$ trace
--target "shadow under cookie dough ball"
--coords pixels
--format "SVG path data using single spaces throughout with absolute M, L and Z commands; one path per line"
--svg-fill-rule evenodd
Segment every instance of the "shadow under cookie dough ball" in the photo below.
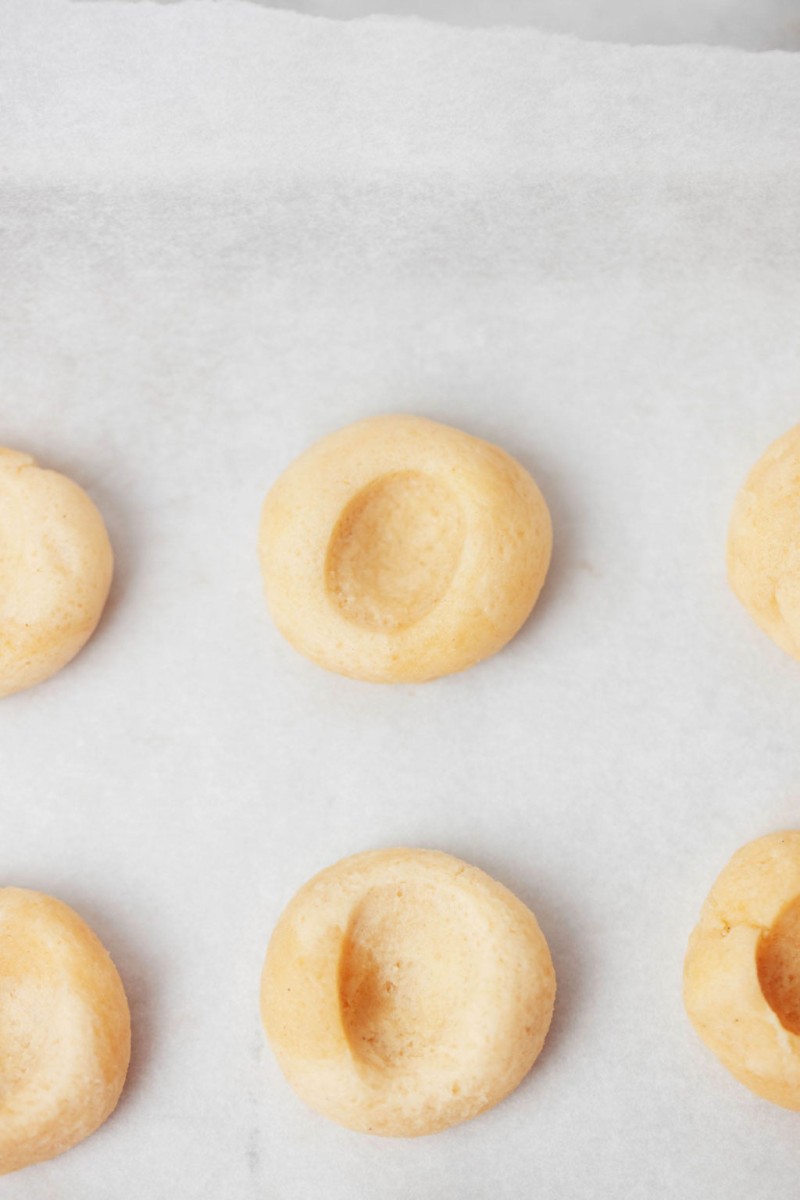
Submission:
M 130 1056 L 130 1015 L 124 989 L 114 965 L 98 938 L 74 911 L 60 901 L 33 891 L 9 887 L 0 889 L 0 1175 L 61 1154 L 94 1132 L 111 1115 L 123 1088 Z
M 759 627 L 790 655 L 800 660 L 800 425 L 773 443 L 751 471 L 735 502 L 730 524 L 727 552 L 728 574 L 732 589 Z
M 512 893 L 478 869 L 444 853 L 410 848 L 361 853 L 338 863 L 316 876 L 297 893 L 282 915 L 270 941 L 263 972 L 261 995 L 262 1021 L 278 1062 L 290 1085 L 308 1105 L 338 1123 L 360 1132 L 407 1137 L 433 1133 L 471 1118 L 498 1103 L 520 1083 L 540 1053 L 551 1021 L 555 995 L 555 977 L 548 946 L 532 912 Z
M 548 507 L 529 473 L 503 450 L 455 429 L 418 416 L 377 416 L 346 427 L 315 444 L 284 472 L 267 496 L 262 512 L 259 552 L 268 606 L 278 627 L 297 650 L 323 667 L 351 677 L 379 682 L 420 682 L 465 669 L 500 650 L 518 631 L 536 602 L 550 563 L 552 532 Z
M 70 479 L 54 471 L 39 468 L 29 455 L 0 448 L 0 698 L 46 680 L 69 662 L 85 644 L 96 627 L 106 602 L 113 571 L 113 554 L 103 520 L 87 494 Z
M 734 1076 L 757 1095 L 787 1108 L 800 1110 L 800 831 L 790 831 L 766 836 L 744 846 L 733 857 L 714 884 L 689 943 L 684 970 L 684 1000 L 687 1013 L 698 1034 Z

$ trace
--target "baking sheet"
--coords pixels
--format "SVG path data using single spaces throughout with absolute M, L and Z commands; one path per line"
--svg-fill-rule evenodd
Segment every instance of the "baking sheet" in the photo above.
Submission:
M 613 0 L 613 4 L 595 0 L 253 0 L 271 6 L 336 19 L 351 19 L 380 13 L 411 16 L 469 26 L 519 25 L 606 42 L 729 45 L 752 50 L 800 48 L 800 11 L 795 0 L 669 0 Z
M 0 1181 L 2 1200 L 193 1198 L 504 1200 L 682 1196 L 683 1200 L 794 1195 L 798 1161 L 797 1117 L 755 1100 L 697 1042 L 680 1008 L 680 972 L 686 937 L 715 874 L 742 841 L 799 822 L 798 667 L 759 633 L 726 590 L 722 549 L 732 497 L 756 455 L 798 418 L 800 277 L 800 61 L 789 54 L 599 46 L 531 31 L 470 31 L 385 19 L 338 24 L 239 3 L 87 4 L 11 0 L 0 9 L 3 277 L 0 299 L 0 439 L 76 476 L 102 508 L 117 554 L 117 575 L 107 615 L 87 650 L 54 681 L 2 703 L 3 880 L 52 892 L 79 908 L 113 952 L 132 1000 L 135 1046 L 130 1080 L 115 1118 L 70 1154 Z M 486 868 L 535 908 L 553 951 L 560 989 L 554 1025 L 538 1067 L 511 1099 L 479 1120 L 430 1139 L 392 1142 L 350 1134 L 307 1112 L 283 1082 L 260 1034 L 256 991 L 267 937 L 285 901 L 312 872 L 359 849 L 399 843 L 443 848 Z M 501 443 L 533 470 L 553 511 L 556 545 L 550 577 L 532 620 L 505 652 L 469 673 L 423 686 L 382 688 L 329 676 L 297 656 L 269 625 L 254 551 L 260 499 L 280 470 L 315 437 L 371 412 L 418 411 Z

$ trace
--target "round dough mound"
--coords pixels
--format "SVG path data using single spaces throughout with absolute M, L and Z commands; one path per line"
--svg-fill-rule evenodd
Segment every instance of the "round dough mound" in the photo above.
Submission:
M 733 1075 L 756 1094 L 784 1107 L 800 1111 L 800 832 L 792 831 L 766 836 L 744 846 L 733 857 L 714 884 L 689 943 L 684 970 L 684 1000 L 687 1012 L 697 1032 Z
M 315 1110 L 354 1130 L 392 1136 L 414 1136 L 436 1132 L 473 1117 L 499 1102 L 519 1084 L 538 1057 L 551 1021 L 555 995 L 555 976 L 547 944 L 533 914 L 512 893 L 478 869 L 444 853 L 410 848 L 362 853 L 337 863 L 306 883 L 284 911 L 269 943 L 262 980 L 261 1007 L 263 1024 L 284 1075 L 299 1096 Z
M 130 1021 L 127 1000 L 118 974 L 101 942 L 75 912 L 62 902 L 34 891 L 9 887 L 0 889 L 0 1175 L 61 1154 L 94 1132 L 114 1110 L 125 1080 L 130 1054 Z
M 0 448 L 0 698 L 48 679 L 73 658 L 93 633 L 103 610 L 112 578 L 113 556 L 105 526 L 94 504 L 77 484 L 57 472 L 38 468 L 30 455 Z
M 326 668 L 356 678 L 380 682 L 421 682 L 467 668 L 501 649 L 523 625 L 540 592 L 550 560 L 552 533 L 548 507 L 530 475 L 502 450 L 455 429 L 417 416 L 379 416 L 353 424 L 319 441 L 289 467 L 268 494 L 262 512 L 259 547 L 267 601 L 277 626 L 298 651 Z
M 729 530 L 727 557 L 729 581 L 734 592 L 761 629 L 789 654 L 800 660 L 800 425 L 773 443 L 752 470 L 735 502 Z

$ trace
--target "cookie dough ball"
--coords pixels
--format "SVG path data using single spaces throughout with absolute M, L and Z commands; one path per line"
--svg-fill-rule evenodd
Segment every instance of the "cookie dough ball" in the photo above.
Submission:
M 277 626 L 297 650 L 326 668 L 356 678 L 380 682 L 423 681 L 464 669 L 495 653 L 513 637 L 529 615 L 544 581 L 551 555 L 552 533 L 548 508 L 534 481 L 521 465 L 500 449 L 457 430 L 420 417 L 402 415 L 370 418 L 347 427 L 316 443 L 284 472 L 267 496 L 262 513 L 259 548 L 267 601 Z
M 790 831 L 762 837 L 739 850 L 716 880 L 689 943 L 684 972 L 684 1001 L 689 1018 L 702 1039 L 736 1078 L 760 1096 L 786 1108 L 800 1110 L 800 831 Z
M 29 455 L 0 448 L 0 698 L 48 679 L 73 658 L 91 636 L 103 610 L 112 578 L 113 556 L 103 520 L 91 500 L 77 484 L 57 472 L 40 468 Z
M 427 850 L 392 849 L 359 854 L 328 868 L 304 886 L 285 909 L 270 941 L 262 978 L 261 1009 L 265 1029 L 286 1080 L 307 1104 L 331 1119 L 354 1130 L 392 1136 L 414 1136 L 436 1132 L 473 1117 L 499 1102 L 518 1086 L 540 1053 L 552 1016 L 556 980 L 547 944 L 533 914 L 507 889 L 476 868 L 446 854 Z
M 796 659 L 800 659 L 800 426 L 796 426 L 775 442 L 753 468 L 736 500 L 730 524 L 727 559 L 730 586 L 755 621 L 775 642 Z
M 33 891 L 9 887 L 0 889 L 0 1175 L 61 1154 L 94 1132 L 114 1110 L 125 1080 L 130 1054 L 130 1022 L 127 1000 L 118 974 L 101 942 L 76 913 L 60 901 Z

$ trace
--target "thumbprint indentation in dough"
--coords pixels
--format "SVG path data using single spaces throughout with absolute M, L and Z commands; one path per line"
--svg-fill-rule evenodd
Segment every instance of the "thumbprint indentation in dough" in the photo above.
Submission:
M 343 1027 L 355 1059 L 385 1071 L 402 1071 L 425 1060 L 430 1066 L 447 1058 L 449 1048 L 468 1039 L 469 999 L 476 981 L 476 957 L 480 963 L 480 946 L 476 947 L 477 921 L 456 891 L 406 885 L 401 892 L 393 884 L 372 888 L 353 911 L 343 943 L 339 967 L 339 996 Z
M 458 566 L 465 538 L 465 521 L 459 501 L 448 486 L 427 473 L 411 470 L 391 473 L 373 480 L 350 501 L 336 524 L 327 550 L 326 583 L 329 597 L 347 620 L 373 631 L 396 631 L 413 625 L 434 608 L 446 594 Z
M 764 931 L 759 941 L 757 952 L 757 966 L 759 983 L 765 999 L 785 1029 L 794 1034 L 800 1034 L 800 896 L 796 896 L 781 911 L 770 929 Z

